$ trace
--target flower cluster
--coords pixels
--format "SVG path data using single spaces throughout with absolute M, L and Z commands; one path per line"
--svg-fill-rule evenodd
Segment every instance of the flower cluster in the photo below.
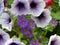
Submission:
M 21 29 L 21 32 L 25 35 L 27 36 L 25 37 L 32 37 L 32 33 L 31 28 L 35 26 L 35 22 L 31 19 L 26 19 L 24 16 L 24 15 L 16 17 L 18 18 L 17 21 L 17 23 Z
M 52 10 L 53 10 L 51 6 L 52 4 L 52 0 L 10 0 L 12 1 L 6 0 L 0 0 L 0 45 L 46 45 L 44 44 L 49 45 L 60 45 L 59 41 L 60 43 L 60 36 L 59 36 L 56 34 L 55 33 L 55 32 L 54 33 L 55 29 L 59 30 L 60 26 L 60 23 L 58 19 L 60 19 L 60 18 L 55 18 L 56 16 L 53 18 L 54 17 L 50 15 L 53 15 L 51 14 Z M 55 34 L 55 35 L 53 35 L 51 36 L 49 40 L 48 41 L 48 37 L 51 35 L 48 36 L 49 32 L 50 31 L 54 34 Z M 47 40 L 48 43 L 45 42 L 47 41 L 43 42 L 45 41 L 43 40 Z M 59 34 L 60 34 L 59 32 L 58 35 Z

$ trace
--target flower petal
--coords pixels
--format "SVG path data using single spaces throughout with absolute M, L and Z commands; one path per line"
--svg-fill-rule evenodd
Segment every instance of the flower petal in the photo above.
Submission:
M 44 27 L 48 25 L 48 24 L 52 18 L 50 15 L 50 11 L 47 9 L 46 9 L 42 12 L 45 14 L 42 14 L 38 17 L 31 16 L 31 17 L 35 22 L 38 28 L 39 27 L 44 28 Z M 43 15 L 43 16 L 42 17 L 42 15 Z

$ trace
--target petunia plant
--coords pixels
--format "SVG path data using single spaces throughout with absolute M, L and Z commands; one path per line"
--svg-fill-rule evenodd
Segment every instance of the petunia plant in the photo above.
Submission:
M 60 11 L 59 0 L 0 0 L 0 45 L 60 45 Z

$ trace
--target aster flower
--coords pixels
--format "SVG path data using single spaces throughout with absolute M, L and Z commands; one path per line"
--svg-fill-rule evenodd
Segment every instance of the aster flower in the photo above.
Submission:
M 31 28 L 35 26 L 35 22 L 31 19 L 30 20 L 29 18 L 28 23 L 29 28 Z
M 17 19 L 17 23 L 21 28 L 25 28 L 28 24 L 28 20 L 24 18 L 23 14 L 22 16 L 18 16 Z
M 31 29 L 27 27 L 23 28 L 21 28 L 21 32 L 24 34 L 25 34 Z
M 30 10 L 30 11 L 32 15 L 37 17 L 38 16 L 42 13 L 45 7 L 45 3 L 44 0 L 29 0 Z
M 8 33 L 4 32 L 1 28 L 0 30 L 0 45 L 5 45 L 5 42 L 10 38 Z
M 21 28 L 21 31 L 25 36 L 30 38 L 31 36 L 32 38 L 32 32 L 30 28 L 28 27 L 24 27 L 26 28 Z
M 54 18 L 52 18 L 52 20 L 50 22 L 51 25 L 55 27 L 56 25 L 57 27 L 58 21 Z
M 4 8 L 4 1 L 2 0 L 0 0 L 0 14 L 3 12 Z
M 16 16 L 20 14 L 20 15 L 25 14 L 23 15 L 28 14 L 29 14 L 29 5 L 28 0 L 14 0 L 11 6 L 10 12 Z
M 18 38 L 12 38 L 8 40 L 5 44 L 6 45 L 26 45 L 22 42 L 20 42 L 16 39 Z
M 27 31 L 25 35 L 27 38 L 31 38 L 33 35 L 31 30 L 30 30 L 28 31 Z
M 54 36 L 53 34 L 50 38 L 48 45 L 60 45 L 60 36 L 59 36 L 55 34 Z
M 39 45 L 38 41 L 36 39 L 32 39 L 34 40 L 29 41 L 29 45 Z
M 48 25 L 48 24 L 52 18 L 50 15 L 50 11 L 47 9 L 45 9 L 41 14 L 41 15 L 37 17 L 31 16 L 31 17 L 35 22 L 38 28 L 39 27 L 44 28 L 44 27 Z
M 12 24 L 10 16 L 6 13 L 2 13 L 0 17 L 0 24 L 2 24 L 2 28 L 4 28 L 8 30 L 9 31 L 11 31 L 12 27 Z

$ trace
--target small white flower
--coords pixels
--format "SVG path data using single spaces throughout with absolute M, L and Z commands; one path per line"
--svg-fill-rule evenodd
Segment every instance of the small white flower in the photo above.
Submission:
M 16 16 L 24 14 L 25 15 L 29 13 L 29 5 L 28 0 L 14 0 L 11 6 L 11 9 L 8 11 L 12 12 L 10 13 Z
M 2 24 L 2 28 L 5 28 L 9 31 L 13 30 L 12 29 L 12 22 L 9 15 L 6 13 L 2 13 L 0 17 L 0 24 Z
M 0 14 L 3 12 L 4 8 L 4 4 L 3 0 L 0 0 Z
M 32 15 L 37 17 L 38 16 L 42 13 L 45 7 L 45 3 L 44 0 L 29 0 L 30 10 L 30 11 Z
M 0 45 L 5 45 L 5 43 L 9 38 L 10 40 L 10 38 L 9 34 L 5 32 L 1 29 L 0 30 Z
M 59 36 L 55 34 L 54 36 L 53 34 L 50 38 L 48 45 L 60 45 L 60 36 Z
M 44 27 L 48 25 L 48 24 L 52 18 L 50 15 L 50 11 L 48 9 L 44 9 L 44 10 L 41 14 L 41 15 L 37 17 L 31 16 L 31 17 L 35 22 L 38 28 L 39 27 L 44 28 Z
M 20 42 L 16 39 L 18 38 L 12 38 L 8 40 L 5 44 L 6 45 L 26 45 L 22 42 Z

